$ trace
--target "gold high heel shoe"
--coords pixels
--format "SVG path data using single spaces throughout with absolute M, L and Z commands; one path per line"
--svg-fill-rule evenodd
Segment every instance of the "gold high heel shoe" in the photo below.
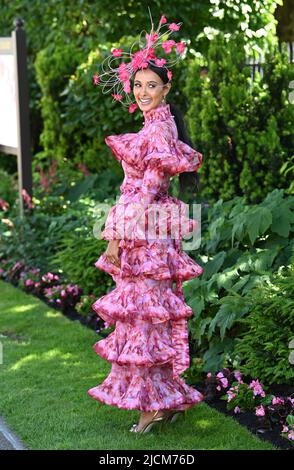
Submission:
M 157 410 L 154 415 L 152 419 L 148 422 L 139 430 L 138 431 L 138 426 L 139 425 L 135 424 L 131 427 L 129 431 L 132 432 L 142 434 L 148 433 L 156 423 L 162 422 L 166 420 L 166 414 L 165 414 L 161 416 L 157 416 L 159 412 L 159 410 Z
M 186 416 L 186 410 L 170 410 L 172 411 L 168 411 L 165 418 L 167 423 L 172 423 L 176 422 L 181 415 Z

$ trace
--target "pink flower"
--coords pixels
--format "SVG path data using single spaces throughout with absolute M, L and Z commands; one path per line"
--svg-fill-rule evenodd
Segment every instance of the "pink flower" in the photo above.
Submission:
M 50 184 L 49 182 L 45 175 L 45 174 L 41 168 L 40 172 L 41 180 L 42 189 L 43 188 L 46 193 L 47 191 L 48 193 Z
M 149 47 L 155 43 L 158 38 L 158 34 L 156 33 L 152 33 L 150 36 L 147 32 L 145 36 L 146 40 L 146 44 L 148 48 Z
M 164 24 L 167 23 L 167 19 L 166 19 L 165 15 L 162 15 L 160 19 L 160 24 Z
M 284 425 L 282 431 L 280 432 L 285 433 L 289 431 L 289 428 L 288 427 Z
M 238 370 L 234 372 L 234 376 L 238 382 L 242 383 L 242 375 L 240 371 Z
M 169 25 L 169 29 L 173 31 L 178 31 L 180 29 L 180 25 L 177 25 L 176 23 L 172 23 Z
M 284 404 L 284 400 L 279 397 L 274 397 L 272 401 L 272 404 L 275 405 Z
M 229 402 L 236 397 L 236 394 L 229 390 L 227 393 L 228 395 L 228 402 Z
M 241 410 L 240 409 L 237 405 L 234 409 L 234 413 L 237 414 L 235 413 L 240 413 Z
M 217 375 L 218 378 L 223 378 L 224 376 L 222 372 L 219 372 Z
M 35 285 L 36 288 L 40 287 L 40 282 L 36 282 Z
M 252 381 L 249 386 L 250 389 L 253 389 L 254 396 L 260 395 L 261 397 L 265 397 L 265 392 L 264 392 L 262 387 L 258 380 L 252 380 Z
M 178 42 L 180 43 L 176 43 L 176 49 L 178 53 L 178 54 L 182 54 L 185 50 L 186 46 L 185 42 Z
M 221 383 L 224 388 L 228 387 L 228 380 L 226 378 L 222 378 L 221 380 L 220 378 Z
M 219 386 L 218 386 L 215 388 L 219 391 L 221 391 L 221 387 Z
M 121 101 L 123 97 L 121 94 L 111 94 L 116 101 Z
M 134 103 L 135 104 L 131 104 L 129 107 L 129 113 L 133 113 L 138 107 L 138 105 Z
M 60 294 L 62 298 L 63 296 L 63 298 L 66 297 L 66 293 L 64 289 L 62 289 Z
M 113 49 L 112 51 L 112 55 L 115 57 L 120 57 L 122 54 L 122 49 L 120 48 L 116 49 Z
M 167 76 L 170 82 L 171 78 L 172 80 L 172 75 L 173 75 L 171 71 L 169 71 L 167 72 Z
M 212 377 L 212 373 L 208 372 L 210 373 L 207 373 L 207 378 L 211 378 Z
M 94 85 L 97 85 L 99 83 L 100 79 L 99 75 L 97 73 L 93 75 L 93 79 Z
M 147 68 L 148 66 L 148 60 L 154 60 L 155 58 L 154 51 L 153 47 L 148 49 L 143 49 L 133 54 L 132 55 L 132 60 L 131 62 L 132 68 L 135 72 L 138 68 Z
M 124 80 L 124 85 L 123 89 L 126 93 L 130 93 L 131 89 L 130 82 L 130 80 L 126 80 L 125 82 Z
M 258 406 L 260 407 L 256 407 L 256 411 L 255 412 L 256 416 L 262 417 L 265 416 L 265 410 L 263 406 L 263 405 Z
M 166 62 L 166 61 L 164 58 L 160 59 L 156 58 L 158 59 L 155 59 L 155 64 L 160 67 L 164 65 Z
M 29 195 L 25 189 L 22 189 L 22 195 L 29 208 L 33 208 L 33 204 L 32 204 L 30 195 Z
M 6 211 L 8 209 L 9 205 L 10 204 L 3 199 L 0 199 L 0 210 Z
M 176 44 L 174 40 L 169 40 L 162 43 L 163 50 L 164 48 L 165 53 L 170 53 L 172 49 L 175 45 Z
M 34 283 L 31 279 L 27 279 L 25 282 L 25 286 L 30 286 L 34 284 Z
M 290 440 L 294 440 L 294 431 L 290 431 L 288 435 L 288 439 Z
M 126 82 L 124 81 L 129 80 L 130 76 L 130 72 L 129 72 L 127 64 L 124 62 L 123 62 L 119 65 L 118 70 L 118 72 L 119 78 L 121 82 Z

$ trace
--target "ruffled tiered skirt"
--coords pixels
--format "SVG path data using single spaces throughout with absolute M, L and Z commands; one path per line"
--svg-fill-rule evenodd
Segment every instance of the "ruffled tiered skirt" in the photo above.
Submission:
M 88 390 L 89 395 L 100 402 L 126 409 L 136 409 L 144 412 L 162 409 L 175 409 L 184 410 L 203 400 L 203 395 L 195 389 L 187 385 L 179 375 L 190 366 L 187 319 L 193 315 L 193 311 L 184 301 L 181 285 L 183 280 L 195 278 L 203 272 L 202 267 L 180 250 L 174 239 L 148 241 L 144 240 L 120 241 L 121 265 L 118 269 L 102 255 L 96 263 L 96 267 L 110 274 L 116 282 L 116 287 L 112 291 L 96 300 L 92 307 L 96 313 L 110 325 L 115 325 L 115 329 L 108 337 L 97 342 L 93 347 L 98 355 L 112 363 L 111 372 L 102 383 Z M 176 288 L 172 285 L 176 281 Z

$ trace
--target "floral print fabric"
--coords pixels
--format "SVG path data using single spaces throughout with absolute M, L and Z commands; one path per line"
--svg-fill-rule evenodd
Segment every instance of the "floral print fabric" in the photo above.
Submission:
M 112 364 L 111 371 L 104 382 L 88 390 L 88 394 L 98 401 L 121 408 L 148 411 L 163 409 L 186 409 L 203 400 L 202 394 L 187 384 L 178 376 L 190 366 L 187 320 L 194 314 L 192 310 L 184 301 L 182 281 L 200 276 L 204 269 L 181 250 L 181 240 L 183 235 L 194 231 L 197 225 L 193 219 L 189 219 L 184 203 L 168 194 L 170 177 L 185 171 L 195 171 L 202 165 L 202 155 L 178 139 L 176 126 L 168 104 L 163 104 L 156 108 L 144 113 L 144 127 L 137 133 L 122 134 L 107 137 L 106 142 L 110 147 L 115 157 L 123 166 L 125 177 L 120 189 L 121 194 L 118 202 L 109 212 L 102 235 L 104 240 L 119 239 L 120 269 L 108 261 L 103 253 L 94 265 L 111 275 L 117 286 L 110 292 L 96 300 L 92 307 L 95 312 L 110 325 L 115 325 L 115 330 L 108 337 L 97 342 L 93 347 L 96 353 Z M 159 209 L 160 217 L 155 217 Z M 160 232 L 165 237 L 157 237 Z

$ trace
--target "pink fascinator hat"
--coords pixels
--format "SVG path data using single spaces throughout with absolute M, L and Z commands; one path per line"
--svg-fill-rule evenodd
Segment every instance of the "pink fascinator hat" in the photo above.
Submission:
M 101 70 L 93 75 L 93 84 L 102 87 L 103 94 L 110 93 L 114 100 L 119 102 L 124 106 L 128 108 L 129 112 L 133 112 L 138 107 L 131 93 L 131 80 L 137 71 L 148 67 L 150 61 L 158 67 L 165 67 L 169 81 L 172 79 L 172 73 L 169 69 L 176 64 L 184 55 L 186 48 L 186 42 L 177 42 L 169 37 L 175 32 L 180 30 L 182 23 L 168 23 L 166 16 L 162 15 L 155 31 L 152 18 L 149 7 L 148 7 L 151 23 L 151 29 L 148 34 L 144 29 L 140 34 L 138 39 L 132 45 L 129 51 L 125 51 L 120 47 L 112 50 L 111 54 L 105 58 L 100 65 Z

